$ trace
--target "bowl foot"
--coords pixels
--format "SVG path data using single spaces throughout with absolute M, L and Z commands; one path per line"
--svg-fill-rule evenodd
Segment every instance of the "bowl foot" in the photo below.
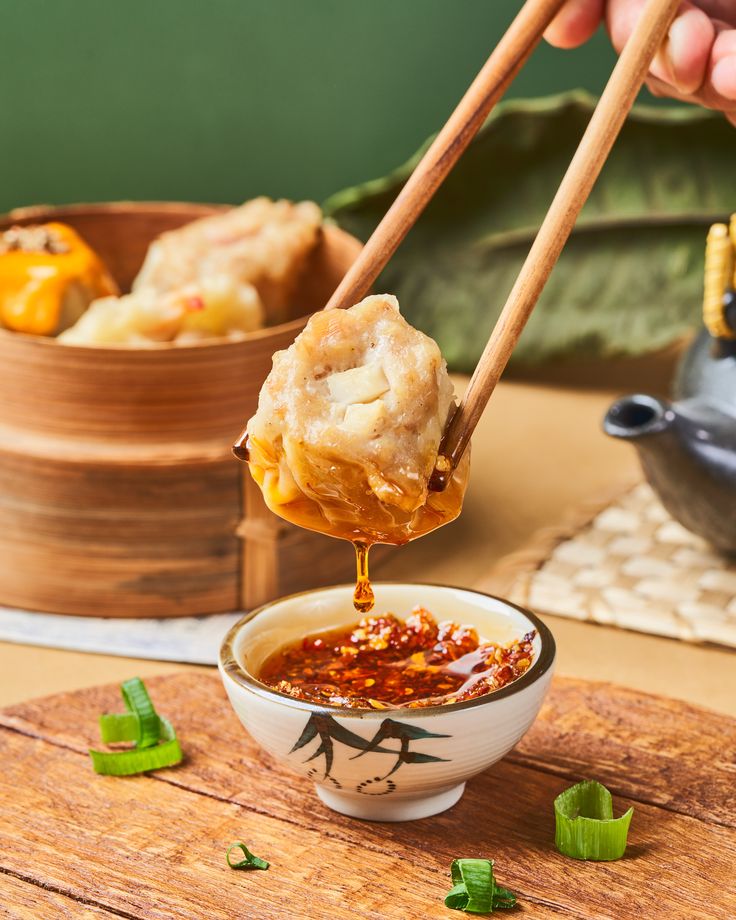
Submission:
M 415 820 L 441 813 L 455 805 L 461 797 L 465 788 L 465 782 L 430 795 L 406 798 L 389 795 L 384 796 L 346 793 L 317 785 L 316 792 L 323 803 L 333 810 L 348 816 L 365 820 L 393 822 Z

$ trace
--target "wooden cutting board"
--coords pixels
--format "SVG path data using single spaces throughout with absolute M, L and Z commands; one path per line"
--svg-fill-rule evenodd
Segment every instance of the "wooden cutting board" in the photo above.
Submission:
M 443 815 L 407 824 L 364 823 L 331 813 L 317 800 L 309 783 L 281 769 L 247 737 L 230 709 L 216 674 L 188 672 L 147 681 L 156 706 L 176 727 L 187 757 L 181 767 L 135 778 L 98 777 L 92 772 L 85 748 L 96 741 L 98 713 L 122 708 L 117 686 L 107 686 L 33 701 L 0 712 L 0 918 L 123 918 L 147 920 L 250 920 L 461 917 L 443 906 L 453 857 L 494 857 L 499 881 L 519 894 L 519 908 L 502 916 L 621 920 L 696 918 L 732 920 L 736 915 L 736 721 L 707 710 L 613 686 L 558 678 L 537 723 L 512 755 L 469 783 L 462 802 Z M 612 789 L 616 814 L 635 804 L 626 858 L 614 863 L 581 863 L 564 858 L 554 850 L 553 798 L 567 785 L 583 777 L 597 778 Z M 238 839 L 271 863 L 270 871 L 234 872 L 225 865 L 225 847 Z

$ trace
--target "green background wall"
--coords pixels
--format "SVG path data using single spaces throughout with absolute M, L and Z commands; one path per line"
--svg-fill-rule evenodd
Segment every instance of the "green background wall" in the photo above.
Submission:
M 2 69 L 0 96 L 0 210 L 23 204 L 116 199 L 182 199 L 236 202 L 259 193 L 320 199 L 345 186 L 384 173 L 404 159 L 443 121 L 519 7 L 519 0 L 113 0 L 17 0 L 3 3 L 0 18 Z M 615 59 L 606 36 L 600 33 L 586 48 L 566 53 L 542 45 L 513 87 L 510 95 L 541 95 L 580 86 L 599 92 Z

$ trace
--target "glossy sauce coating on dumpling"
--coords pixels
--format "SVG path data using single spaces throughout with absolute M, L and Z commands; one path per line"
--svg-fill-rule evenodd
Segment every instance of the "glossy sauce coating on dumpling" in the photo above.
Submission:
M 453 402 L 453 388 L 437 344 L 403 320 L 394 296 L 371 296 L 349 309 L 316 313 L 290 348 L 274 355 L 273 368 L 261 391 L 258 411 L 248 424 L 249 465 L 270 509 L 292 522 L 336 536 L 368 542 L 404 543 L 458 516 L 467 477 L 468 460 L 464 460 L 445 493 L 428 493 L 428 480 L 433 470 L 444 425 Z

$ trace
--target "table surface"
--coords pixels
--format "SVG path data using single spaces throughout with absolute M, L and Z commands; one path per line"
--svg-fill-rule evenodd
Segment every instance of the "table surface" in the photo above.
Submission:
M 464 512 L 457 522 L 411 545 L 397 550 L 382 565 L 376 577 L 470 585 L 482 578 L 503 556 L 524 546 L 538 529 L 556 524 L 568 509 L 609 492 L 616 483 L 635 477 L 638 465 L 633 448 L 606 438 L 600 430 L 601 419 L 610 400 L 623 391 L 649 385 L 661 391 L 672 367 L 669 359 L 660 368 L 648 361 L 644 377 L 629 368 L 623 381 L 611 366 L 605 370 L 610 386 L 595 389 L 568 385 L 517 381 L 502 383 L 491 401 L 473 441 L 473 470 Z M 611 681 L 644 691 L 666 695 L 736 715 L 736 670 L 733 652 L 555 617 L 547 618 L 558 643 L 558 673 L 573 677 Z M 136 674 L 145 677 L 194 667 L 0 643 L 0 707 L 41 695 L 123 680 Z
M 336 815 L 317 801 L 307 769 L 319 776 L 325 765 L 315 738 L 294 756 L 267 757 L 228 706 L 217 674 L 174 674 L 148 681 L 155 704 L 175 725 L 186 755 L 181 766 L 145 777 L 92 777 L 87 749 L 98 741 L 97 715 L 121 707 L 118 688 L 109 685 L 27 702 L 0 712 L 0 917 L 22 920 L 68 917 L 92 920 L 231 920 L 235 918 L 323 920 L 453 920 L 444 904 L 452 859 L 467 856 L 493 856 L 501 883 L 518 894 L 520 905 L 508 920 L 611 920 L 733 920 L 736 913 L 733 867 L 736 860 L 736 790 L 732 781 L 736 742 L 733 719 L 705 709 L 611 685 L 556 677 L 537 720 L 513 752 L 471 781 L 459 803 L 445 813 L 417 821 L 375 824 Z M 594 776 L 612 791 L 615 814 L 635 808 L 625 860 L 596 864 L 562 858 L 553 847 L 553 798 L 582 776 Z M 225 867 L 225 846 L 239 839 L 272 865 L 268 873 L 234 873 Z M 386 784 L 386 752 L 366 753 L 358 768 L 364 777 Z M 348 753 L 328 734 L 338 767 Z M 398 791 L 407 778 L 402 765 L 391 772 Z

